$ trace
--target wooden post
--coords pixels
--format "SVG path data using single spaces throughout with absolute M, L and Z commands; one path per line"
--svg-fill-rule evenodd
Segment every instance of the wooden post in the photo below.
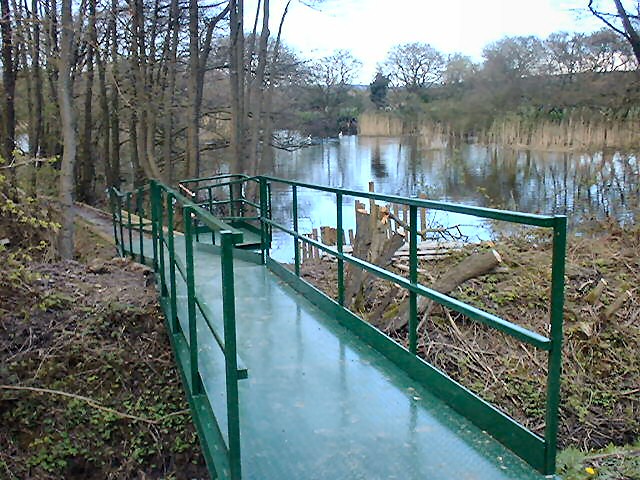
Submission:
M 373 216 L 375 204 L 375 201 L 372 199 L 370 199 L 370 214 Z M 370 181 L 368 185 L 368 188 L 369 192 L 375 192 L 375 188 L 374 183 L 373 181 Z
M 426 214 L 426 210 L 425 208 L 421 208 L 419 209 L 420 213 L 420 227 L 418 231 L 426 231 L 428 227 L 427 228 Z M 426 194 L 422 193 L 418 195 L 420 199 L 427 199 L 427 198 Z
M 393 210 L 392 210 L 395 217 L 396 218 L 400 218 L 399 215 L 399 208 L 398 204 L 393 204 L 392 206 Z M 394 231 L 397 232 L 399 227 L 398 223 L 394 221 Z
M 319 259 L 320 255 L 320 253 L 318 249 L 315 245 L 312 245 L 312 258 L 317 259 Z M 318 231 L 315 227 L 312 230 L 312 239 L 317 241 L 318 239 Z

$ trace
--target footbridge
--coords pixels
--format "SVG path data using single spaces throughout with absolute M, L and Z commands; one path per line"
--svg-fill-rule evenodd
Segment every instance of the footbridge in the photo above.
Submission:
M 152 265 L 171 343 L 211 478 L 271 480 L 340 479 L 463 479 L 520 480 L 549 478 L 555 474 L 560 380 L 566 217 L 540 216 L 307 184 L 265 176 L 221 175 L 184 181 L 175 189 L 156 181 L 129 193 L 110 190 L 114 235 L 121 255 Z M 418 283 L 418 211 L 424 208 L 550 229 L 554 235 L 548 336 L 541 335 Z M 422 296 L 547 353 L 546 406 L 544 435 L 537 435 L 418 356 L 417 339 L 418 316 L 417 301 Z M 406 205 L 409 213 L 405 226 L 409 252 L 409 271 L 405 277 L 345 252 L 344 227 L 346 202 L 355 200 Z M 408 345 L 401 345 L 345 307 L 345 270 L 355 267 L 408 291 Z M 298 196 L 301 190 L 335 198 L 336 245 L 330 246 L 300 233 Z M 301 245 L 314 246 L 337 264 L 335 297 L 330 297 L 301 277 Z M 289 264 L 274 260 L 271 242 L 276 231 L 289 236 L 294 253 Z M 284 224 L 271 216 L 274 189 L 289 198 L 292 220 Z

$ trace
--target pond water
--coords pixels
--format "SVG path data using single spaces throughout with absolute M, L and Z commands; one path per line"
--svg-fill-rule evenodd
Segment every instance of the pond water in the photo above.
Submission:
M 292 152 L 277 151 L 269 173 L 277 177 L 330 186 L 366 191 L 370 181 L 375 182 L 375 192 L 408 196 L 424 194 L 430 199 L 479 206 L 501 208 L 523 212 L 549 214 L 568 214 L 570 227 L 575 230 L 592 220 L 612 217 L 622 223 L 634 222 L 640 207 L 640 163 L 635 155 L 617 152 L 578 153 L 518 150 L 502 147 L 470 144 L 448 147 L 441 143 L 423 145 L 416 139 L 346 136 L 339 139 L 326 139 L 317 145 Z M 335 194 L 299 189 L 299 228 L 303 233 L 322 226 L 335 226 L 336 216 Z M 464 215 L 429 212 L 430 226 L 445 226 L 460 225 L 463 234 L 471 241 L 488 239 L 502 226 Z M 292 226 L 291 189 L 274 184 L 272 204 L 274 220 Z M 345 230 L 354 227 L 354 198 L 345 197 L 343 212 Z M 274 246 L 285 257 L 292 255 L 291 238 L 286 235 L 275 235 Z

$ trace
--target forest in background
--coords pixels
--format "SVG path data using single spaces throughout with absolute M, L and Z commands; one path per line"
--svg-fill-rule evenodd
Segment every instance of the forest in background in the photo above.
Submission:
M 259 1 L 255 12 L 246 12 L 242 1 L 208 2 L 169 0 L 152 2 L 84 0 L 80 3 L 32 0 L 27 2 L 2 0 L 3 129 L 2 156 L 9 165 L 51 159 L 61 173 L 65 151 L 74 164 L 64 187 L 78 200 L 94 203 L 107 185 L 138 185 L 152 177 L 170 182 L 202 173 L 204 160 L 208 172 L 223 168 L 250 173 L 266 171 L 274 147 L 292 149 L 305 143 L 273 135 L 276 130 L 297 130 L 301 138 L 329 136 L 356 131 L 354 120 L 367 111 L 401 119 L 400 129 L 360 120 L 360 133 L 371 135 L 416 134 L 420 123 L 428 122 L 459 136 L 526 144 L 530 125 L 582 121 L 601 123 L 637 122 L 639 92 L 634 11 L 628 15 L 630 30 L 615 1 L 585 4 L 609 24 L 592 34 L 556 32 L 543 39 L 532 37 L 507 37 L 485 47 L 481 63 L 460 54 L 443 54 L 428 44 L 412 43 L 391 48 L 370 85 L 354 85 L 362 63 L 345 49 L 318 60 L 308 59 L 286 46 L 286 17 L 291 0 L 283 12 L 274 13 L 269 0 Z M 22 169 L 29 192 L 38 191 L 36 169 Z M 272 16 L 278 15 L 278 30 L 269 31 Z M 505 121 L 512 128 L 506 136 Z M 321 0 L 312 4 L 321 9 Z

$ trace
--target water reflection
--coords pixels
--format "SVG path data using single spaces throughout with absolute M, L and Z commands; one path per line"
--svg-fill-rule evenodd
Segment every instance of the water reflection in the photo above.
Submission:
M 568 214 L 570 226 L 574 228 L 590 220 L 612 217 L 624 223 L 635 221 L 640 202 L 640 167 L 636 155 L 617 152 L 600 152 L 592 154 L 514 150 L 502 147 L 466 144 L 445 148 L 433 148 L 421 145 L 417 139 L 354 137 L 324 140 L 321 144 L 294 152 L 276 151 L 272 173 L 281 178 L 367 191 L 369 181 L 375 181 L 376 192 L 413 196 L 424 193 L 431 199 L 474 205 L 511 209 L 523 212 L 551 214 Z M 300 230 L 307 231 L 325 225 L 335 225 L 336 212 L 334 195 L 301 189 L 299 193 Z M 489 238 L 493 227 L 473 218 L 452 214 L 436 216 L 433 220 L 442 225 L 463 224 L 471 238 Z M 273 211 L 276 220 L 291 225 L 291 193 L 286 187 L 274 186 Z M 345 229 L 352 228 L 353 199 L 346 197 L 344 209 Z M 285 238 L 276 237 L 276 242 L 283 242 Z

